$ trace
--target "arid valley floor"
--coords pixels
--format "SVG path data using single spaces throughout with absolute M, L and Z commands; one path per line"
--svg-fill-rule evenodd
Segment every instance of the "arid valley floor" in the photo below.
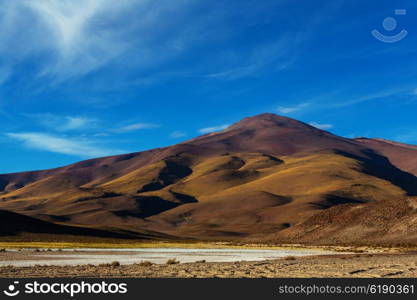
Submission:
M 289 256 L 279 259 L 259 261 L 220 262 L 212 262 L 198 261 L 187 263 L 175 262 L 156 264 L 145 261 L 127 265 L 121 265 L 117 262 L 95 265 L 91 264 L 72 266 L 55 266 L 39 265 L 27 267 L 20 267 L 8 266 L 0 267 L 0 278 L 11 277 L 15 278 L 24 277 L 122 277 L 147 278 L 267 278 L 300 277 L 310 278 L 325 277 L 372 277 L 376 278 L 393 277 L 417 277 L 417 252 L 409 250 L 401 250 L 373 249 L 361 250 L 352 248 L 344 250 L 355 251 L 347 254 L 319 255 L 306 256 L 302 257 Z M 47 253 L 53 260 L 53 256 L 66 254 L 65 250 L 59 251 L 33 250 L 10 251 L 0 252 L 0 261 L 17 261 L 32 260 Z

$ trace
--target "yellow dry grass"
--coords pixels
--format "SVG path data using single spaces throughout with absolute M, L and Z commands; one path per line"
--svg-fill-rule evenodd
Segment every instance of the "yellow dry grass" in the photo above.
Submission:
M 277 250 L 290 249 L 294 250 L 307 249 L 326 249 L 319 246 L 286 245 L 284 245 L 251 244 L 235 244 L 228 242 L 116 242 L 55 242 L 0 242 L 0 248 L 9 249 L 63 249 L 86 248 L 109 249 L 128 249 L 151 248 L 166 248 L 195 249 L 266 249 Z
M 174 188 L 184 193 L 199 196 L 201 201 L 222 198 L 226 199 L 233 194 L 243 194 L 252 191 L 262 191 L 284 196 L 293 197 L 316 196 L 334 193 L 341 193 L 356 199 L 375 200 L 388 199 L 394 197 L 404 196 L 404 191 L 390 182 L 364 173 L 359 162 L 353 159 L 334 154 L 321 154 L 295 158 L 283 157 L 284 163 L 261 169 L 251 169 L 250 164 L 260 157 L 253 157 L 251 161 L 243 167 L 236 170 L 223 170 L 215 171 L 220 163 L 224 164 L 228 157 L 210 159 L 194 168 L 198 171 Z M 224 180 L 224 176 L 230 176 L 230 180 Z

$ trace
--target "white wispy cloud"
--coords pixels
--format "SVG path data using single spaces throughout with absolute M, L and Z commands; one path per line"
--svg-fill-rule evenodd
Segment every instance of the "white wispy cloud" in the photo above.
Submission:
M 301 51 L 304 49 L 304 45 L 311 39 L 316 37 L 316 29 L 331 16 L 337 11 L 341 9 L 343 1 L 332 1 L 323 5 L 318 5 L 319 9 L 310 13 L 305 20 L 308 24 L 308 26 L 293 28 L 286 30 L 277 32 L 276 38 L 266 41 L 258 43 L 251 49 L 240 48 L 234 52 L 229 50 L 227 58 L 220 66 L 220 71 L 209 73 L 206 77 L 208 78 L 221 79 L 230 81 L 235 80 L 263 75 L 267 72 L 275 72 L 287 69 L 296 64 Z M 285 1 L 273 1 L 268 4 L 273 6 L 268 9 L 275 11 L 285 10 L 279 6 L 286 4 Z M 245 7 L 254 13 L 259 13 L 251 3 L 251 7 Z M 267 9 L 268 5 L 265 2 L 263 8 Z M 285 20 L 285 16 L 281 19 Z M 243 3 L 246 1 L 239 1 Z
M 282 106 L 277 109 L 278 112 L 284 114 L 301 111 L 307 109 L 310 111 L 317 111 L 337 109 L 354 106 L 360 104 L 367 102 L 391 99 L 395 99 L 392 101 L 397 101 L 399 96 L 400 97 L 409 95 L 413 89 L 408 85 L 403 86 L 392 87 L 376 91 L 363 94 L 353 95 L 354 91 L 352 90 L 341 89 L 319 94 L 315 96 L 309 95 L 310 99 L 306 102 L 302 102 L 301 104 L 286 107 Z M 351 95 L 348 97 L 345 95 Z
M 308 124 L 319 129 L 325 130 L 330 129 L 334 127 L 332 124 L 322 124 L 315 122 L 311 122 Z
M 307 108 L 310 106 L 310 103 L 306 102 L 305 103 L 301 103 L 293 106 L 279 106 L 277 109 L 278 112 L 282 114 L 288 114 L 296 112 L 298 112 Z
M 6 135 L 11 138 L 22 142 L 25 147 L 57 153 L 81 157 L 85 158 L 106 156 L 124 153 L 125 151 L 102 147 L 91 141 L 79 138 L 75 138 L 61 137 L 43 133 L 31 132 L 26 132 L 24 133 L 7 133 Z
M 44 0 L 36 1 L 23 0 L 19 1 L 10 1 L 2 2 L 3 9 L 0 13 L 1 20 L 0 24 L 2 28 L 0 52 L 8 57 L 10 61 L 22 60 L 34 54 L 47 53 L 49 58 L 41 70 L 41 74 L 58 76 L 60 79 L 87 73 L 105 64 L 123 51 L 124 44 L 119 41 L 115 40 L 115 35 L 100 24 L 106 23 L 97 22 L 97 18 L 102 18 L 108 15 L 113 15 L 111 6 L 115 4 L 114 12 L 118 10 L 122 5 L 126 5 L 126 1 L 111 2 L 104 0 Z M 13 39 L 19 33 L 19 39 Z
M 350 97 L 349 99 L 345 99 L 340 95 L 338 101 L 330 103 L 322 104 L 323 108 L 340 108 L 352 106 L 366 102 L 370 101 L 374 101 L 388 98 L 408 94 L 410 90 L 409 87 L 394 87 L 362 95 L 355 97 Z
M 24 116 L 36 121 L 38 123 L 49 130 L 66 132 L 67 131 L 75 131 L 90 130 L 95 129 L 98 125 L 99 121 L 97 119 L 84 116 L 64 116 L 46 113 L 44 114 L 23 114 Z
M 214 73 L 208 74 L 206 78 L 214 78 L 228 80 L 235 80 L 247 77 L 259 76 L 266 68 L 270 71 L 277 71 L 285 69 L 293 63 L 295 58 L 290 54 L 295 52 L 291 51 L 298 43 L 295 39 L 281 38 L 274 41 L 267 42 L 257 46 L 248 53 L 240 53 L 234 57 L 234 65 L 225 70 Z
M 223 125 L 214 126 L 203 128 L 198 130 L 199 133 L 203 133 L 204 134 L 223 130 L 229 127 L 231 125 L 229 124 L 225 124 Z
M 66 131 L 83 129 L 87 127 L 88 126 L 90 126 L 96 122 L 96 120 L 91 118 L 81 117 L 73 117 L 67 116 L 66 118 L 65 116 L 65 121 L 59 128 L 59 130 Z
M 170 134 L 170 138 L 181 138 L 187 136 L 187 134 L 185 132 L 181 131 L 175 131 Z
M 39 63 L 36 67 L 38 75 L 51 77 L 54 83 L 78 76 L 84 75 L 116 61 L 121 66 L 128 56 L 128 62 L 124 64 L 129 67 L 146 68 L 184 51 L 187 47 L 187 34 L 192 37 L 193 33 L 182 26 L 187 19 L 181 19 L 178 13 L 178 20 L 170 22 L 160 22 L 174 12 L 184 12 L 191 7 L 188 0 L 157 1 L 153 0 L 41 0 L 37 1 L 28 0 L 2 1 L 0 9 L 0 54 L 5 60 L 0 60 L 1 69 L 13 70 L 18 63 L 36 56 Z M 0 76 L 3 81 L 9 76 L 9 72 L 4 72 Z M 162 43 L 155 42 L 161 34 L 164 38 Z M 172 30 L 177 30 L 176 34 L 166 35 Z
M 50 132 L 50 131 L 65 132 L 81 132 L 87 134 L 94 132 L 93 136 L 99 137 L 100 136 L 108 136 L 115 133 L 127 133 L 143 129 L 157 128 L 160 125 L 151 123 L 134 123 L 114 128 L 109 126 L 105 127 L 105 122 L 96 118 L 87 116 L 65 116 L 46 113 L 42 114 L 23 114 L 23 116 L 35 121 Z
M 99 132 L 92 135 L 95 137 L 105 137 L 110 135 L 109 133 L 105 132 Z
M 417 88 L 415 88 L 412 92 L 413 95 L 417 95 Z
M 119 128 L 110 130 L 111 132 L 118 133 L 125 133 L 139 130 L 144 129 L 156 128 L 160 126 L 159 125 L 150 123 L 135 123 L 133 124 L 127 125 Z
M 127 76 L 129 83 L 146 81 L 151 82 L 157 73 L 181 72 L 187 75 L 226 80 L 233 80 L 247 77 L 256 76 L 265 71 L 274 71 L 284 69 L 293 64 L 299 55 L 300 46 L 309 38 L 307 27 L 311 29 L 317 23 L 311 16 L 310 25 L 302 29 L 298 27 L 286 30 L 278 31 L 276 37 L 265 39 L 246 49 L 230 46 L 210 56 L 210 66 L 206 68 L 195 67 L 167 70 L 163 65 L 197 48 L 232 39 L 237 30 L 242 30 L 241 26 L 237 27 L 231 20 L 246 18 L 250 19 L 245 26 L 252 27 L 254 21 L 260 14 L 275 10 L 284 5 L 278 1 L 270 1 L 256 7 L 244 0 L 218 4 L 204 1 L 182 0 L 43 0 L 21 0 L 17 1 L 3 1 L 0 10 L 0 56 L 6 59 L 0 62 L 0 69 L 8 69 L 13 73 L 19 63 L 36 58 L 34 72 L 42 78 L 50 77 L 54 83 L 88 74 L 108 67 L 120 72 L 120 78 Z M 127 81 L 122 79 L 109 83 L 123 85 Z M 11 72 L 4 72 L 4 81 L 10 76 Z M 134 80 L 127 75 L 135 72 Z M 155 66 L 159 71 L 155 73 Z
M 252 64 L 254 65 L 250 65 L 238 67 L 226 70 L 222 70 L 221 72 L 209 74 L 208 73 L 207 78 L 216 78 L 228 80 L 234 80 L 246 77 L 253 76 L 256 72 L 260 70 L 262 66 L 257 64 Z
M 295 62 L 303 45 L 310 37 L 309 31 L 313 31 L 323 16 L 333 15 L 322 7 L 307 17 L 308 26 L 289 26 L 289 28 L 278 29 L 273 37 L 260 39 L 256 44 L 245 47 L 237 47 L 238 43 L 232 43 L 206 57 L 201 58 L 202 63 L 209 59 L 208 67 L 195 66 L 191 67 L 172 68 L 170 63 L 185 54 L 194 51 L 198 47 L 211 46 L 218 42 L 230 42 L 246 26 L 251 29 L 257 24 L 264 24 L 265 20 L 259 20 L 259 16 L 282 10 L 285 18 L 285 1 L 266 1 L 256 7 L 249 1 L 230 1 L 226 3 L 219 3 L 215 1 L 167 0 L 20 0 L 12 1 L 2 0 L 0 8 L 0 69 L 12 70 L 0 76 L 5 80 L 27 61 L 31 63 L 31 80 L 48 77 L 54 83 L 74 78 L 107 68 L 119 73 L 119 80 L 108 81 L 105 86 L 149 82 L 153 82 L 156 74 L 181 73 L 177 76 L 194 76 L 230 80 L 256 76 L 263 72 L 272 72 L 286 68 Z M 94 79 L 88 79 L 104 87 L 102 79 L 112 73 L 101 73 Z M 237 25 L 234 20 L 240 20 Z M 130 75 L 134 73 L 134 80 Z

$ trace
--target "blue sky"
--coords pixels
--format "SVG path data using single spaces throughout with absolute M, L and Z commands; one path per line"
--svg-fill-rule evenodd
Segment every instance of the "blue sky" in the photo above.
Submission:
M 244 117 L 266 112 L 272 112 L 295 118 L 346 137 L 366 136 L 381 137 L 417 145 L 417 1 L 393 1 L 325 0 L 319 1 L 261 0 L 218 1 L 206 0 L 13 0 L 0 0 L 0 142 L 2 154 L 0 158 L 0 173 L 56 167 L 92 157 L 144 150 L 174 144 L 207 132 L 218 130 Z M 403 40 L 393 43 L 379 42 L 370 32 L 375 29 L 389 37 L 405 30 L 409 33 Z M 389 16 L 397 21 L 396 29 L 386 30 L 382 23 Z M 395 9 L 406 9 L 406 14 L 395 15 Z

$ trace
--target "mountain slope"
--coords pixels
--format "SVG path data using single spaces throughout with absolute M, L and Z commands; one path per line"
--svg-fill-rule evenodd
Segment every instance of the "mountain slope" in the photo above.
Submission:
M 367 147 L 372 149 L 388 158 L 392 164 L 405 171 L 417 176 L 417 146 L 400 143 L 382 139 L 357 138 L 356 141 Z
M 49 239 L 57 240 L 61 239 L 100 238 L 125 239 L 149 239 L 162 238 L 161 236 L 149 234 L 138 234 L 126 231 L 104 230 L 75 226 L 71 226 L 56 224 L 37 219 L 8 211 L 0 210 L 0 238 L 7 236 L 7 237 L 14 236 L 18 238 L 27 238 L 30 240 L 36 240 Z
M 305 221 L 285 230 L 262 236 L 262 241 L 269 241 L 277 242 L 286 241 L 296 241 L 300 243 L 333 244 L 404 245 L 417 244 L 417 199 L 415 198 L 400 199 L 396 198 L 362 204 L 363 205 L 346 204 L 335 206 L 321 212 L 313 215 Z
M 360 145 L 354 141 L 336 136 L 298 121 L 272 114 L 264 114 L 244 119 L 222 132 L 208 134 L 186 142 L 169 147 L 147 151 L 83 161 L 66 167 L 43 171 L 27 172 L 0 175 L 0 190 L 7 191 L 12 191 L 44 178 L 53 177 L 58 177 L 59 183 L 58 191 L 65 183 L 65 187 L 79 186 L 88 182 L 90 185 L 104 183 L 110 179 L 116 178 L 150 164 L 160 162 L 162 159 L 184 153 L 194 156 L 201 157 L 220 155 L 229 152 L 266 153 L 278 155 L 291 155 L 300 152 L 313 152 L 325 149 L 336 149 L 361 155 L 367 148 Z M 60 176 L 69 180 L 59 180 Z
M 0 208 L 52 222 L 64 222 L 70 224 L 111 226 L 140 232 L 144 230 L 160 232 L 180 237 L 209 238 L 227 238 L 282 239 L 298 237 L 307 241 L 314 241 L 314 235 L 306 237 L 302 236 L 303 226 L 318 216 L 323 216 L 341 207 L 365 207 L 393 202 L 404 203 L 417 196 L 417 179 L 412 173 L 414 169 L 409 165 L 417 156 L 414 149 L 395 144 L 379 146 L 379 141 L 342 138 L 295 120 L 271 114 L 264 114 L 244 119 L 221 132 L 208 134 L 174 146 L 124 155 L 88 160 L 65 167 L 43 171 L 0 175 Z M 397 147 L 407 154 L 407 163 L 394 153 Z

